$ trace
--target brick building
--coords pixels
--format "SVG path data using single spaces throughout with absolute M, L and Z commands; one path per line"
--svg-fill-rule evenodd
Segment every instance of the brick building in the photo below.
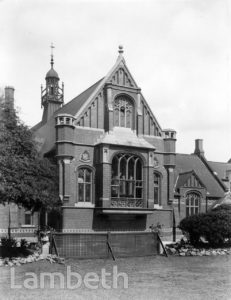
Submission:
M 216 201 L 224 197 L 225 192 L 230 188 L 231 175 L 231 163 L 217 163 L 207 161 L 204 155 L 202 140 L 196 140 L 195 150 L 193 155 L 179 154 L 175 152 L 176 132 L 172 129 L 162 129 L 142 93 L 140 88 L 129 71 L 123 56 L 123 48 L 119 46 L 119 55 L 115 64 L 105 77 L 101 79 L 68 103 L 64 104 L 63 84 L 60 88 L 58 73 L 54 70 L 53 54 L 51 58 L 51 68 L 46 75 L 46 85 L 41 92 L 43 111 L 42 120 L 32 128 L 41 154 L 48 157 L 55 157 L 59 166 L 59 193 L 62 204 L 61 230 L 66 233 L 77 232 L 108 231 L 147 231 L 151 225 L 161 224 L 165 235 L 171 238 L 173 224 L 188 215 L 205 211 Z M 52 223 L 52 217 L 48 222 Z

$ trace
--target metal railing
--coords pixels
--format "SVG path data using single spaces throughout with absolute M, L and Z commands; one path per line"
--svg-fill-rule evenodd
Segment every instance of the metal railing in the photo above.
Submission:
M 116 198 L 112 197 L 111 200 L 111 207 L 116 207 L 133 208 L 143 208 L 144 205 L 143 204 L 144 202 L 142 198 L 132 198 L 124 197 Z

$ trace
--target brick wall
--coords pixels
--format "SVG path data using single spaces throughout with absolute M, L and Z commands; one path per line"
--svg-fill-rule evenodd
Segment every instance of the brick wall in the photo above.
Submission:
M 70 207 L 67 207 L 63 208 L 63 230 L 68 229 L 81 229 L 92 230 L 93 224 L 93 217 L 94 209 L 90 208 L 82 208 Z

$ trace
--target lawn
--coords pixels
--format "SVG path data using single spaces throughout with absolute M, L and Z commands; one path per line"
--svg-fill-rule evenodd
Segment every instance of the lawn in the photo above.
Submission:
M 88 272 L 94 272 L 101 276 L 101 269 L 104 268 L 108 272 L 112 272 L 113 266 L 117 266 L 119 272 L 125 272 L 128 276 L 128 289 L 123 289 L 123 280 L 119 280 L 118 288 L 104 289 L 101 285 L 95 290 L 91 290 L 82 285 L 77 289 L 62 289 L 58 277 L 55 281 L 55 289 L 51 289 L 49 279 L 45 285 L 45 289 L 38 288 L 29 290 L 23 287 L 19 289 L 10 289 L 10 267 L 0 267 L 0 277 L 1 299 L 51 299 L 59 300 L 72 299 L 168 299 L 174 300 L 185 299 L 210 299 L 231 299 L 231 256 L 225 255 L 223 256 L 193 257 L 183 257 L 171 256 L 168 258 L 161 256 L 117 259 L 116 261 L 99 259 L 95 260 L 84 260 L 66 259 L 66 265 L 54 264 L 44 261 L 35 262 L 21 266 L 15 268 L 15 284 L 22 285 L 29 276 L 24 274 L 27 272 L 34 272 L 39 275 L 42 272 L 62 272 L 66 277 L 66 267 L 70 266 L 72 272 L 77 272 L 83 276 Z M 112 287 L 112 277 L 108 277 L 107 284 Z

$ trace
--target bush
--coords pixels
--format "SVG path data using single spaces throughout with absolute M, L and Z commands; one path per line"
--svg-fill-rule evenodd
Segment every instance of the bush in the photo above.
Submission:
M 1 240 L 1 253 L 2 257 L 12 257 L 17 255 L 17 240 L 11 237 L 11 238 L 6 237 L 2 237 Z
M 17 247 L 17 240 L 11 237 L 11 238 L 6 237 L 2 237 L 1 240 L 1 245 L 4 247 L 10 248 L 15 247 Z
M 8 257 L 10 258 L 20 256 L 27 256 L 32 253 L 30 249 L 28 249 L 29 244 L 28 243 L 25 239 L 21 239 L 20 243 L 18 243 L 16 239 L 7 237 L 3 237 L 2 239 L 1 237 L 1 256 L 4 257 Z
M 230 240 L 231 236 L 231 210 L 226 207 L 217 207 L 217 208 L 206 213 L 201 214 L 197 215 L 193 215 L 185 218 L 180 222 L 179 227 L 182 231 L 188 238 L 192 245 L 198 245 L 201 238 L 206 239 L 211 246 L 220 246 L 224 244 L 228 240 Z

